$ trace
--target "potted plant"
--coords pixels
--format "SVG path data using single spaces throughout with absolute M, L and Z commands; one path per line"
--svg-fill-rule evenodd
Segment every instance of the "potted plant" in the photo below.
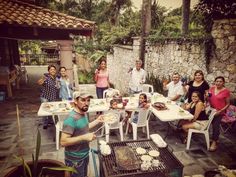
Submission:
M 65 166 L 62 162 L 56 160 L 48 159 L 43 159 L 39 160 L 39 156 L 41 144 L 41 135 L 39 129 L 38 131 L 36 141 L 36 149 L 35 154 L 32 154 L 32 161 L 28 162 L 25 161 L 23 157 L 14 156 L 22 163 L 20 165 L 16 166 L 8 172 L 5 176 L 6 177 L 45 177 L 43 176 L 52 177 L 61 177 L 70 175 L 67 173 L 72 172 L 76 173 L 76 171 L 74 168 Z

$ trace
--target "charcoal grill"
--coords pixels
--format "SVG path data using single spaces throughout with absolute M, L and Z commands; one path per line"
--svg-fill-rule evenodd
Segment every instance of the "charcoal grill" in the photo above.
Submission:
M 110 155 L 104 156 L 100 154 L 99 153 L 100 169 L 100 177 L 140 177 L 138 176 L 147 177 L 156 177 L 154 176 L 163 177 L 182 177 L 183 167 L 183 166 L 180 162 L 173 154 L 168 148 L 158 148 L 154 142 L 150 140 L 140 140 L 138 141 L 127 141 L 119 142 L 107 143 L 109 144 L 112 151 Z M 160 165 L 157 167 L 152 167 L 150 168 L 146 171 L 142 171 L 140 168 L 135 170 L 120 170 L 117 165 L 116 163 L 116 159 L 114 151 L 114 147 L 118 147 L 116 146 L 128 146 L 133 148 L 134 152 L 141 164 L 141 155 L 137 154 L 135 150 L 136 148 L 141 147 L 149 151 L 152 150 L 157 150 L 160 152 L 160 156 L 158 158 L 159 162 L 160 160 Z

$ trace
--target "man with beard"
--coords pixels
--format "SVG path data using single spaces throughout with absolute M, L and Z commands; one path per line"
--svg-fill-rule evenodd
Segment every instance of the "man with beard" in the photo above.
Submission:
M 65 163 L 67 166 L 71 166 L 75 168 L 78 172 L 76 175 L 75 173 L 71 174 L 71 177 L 83 177 L 87 176 L 87 171 L 89 159 L 89 142 L 95 139 L 96 137 L 95 133 L 90 133 L 89 130 L 95 126 L 103 121 L 102 115 L 100 116 L 92 122 L 89 123 L 88 118 L 86 113 L 89 107 L 91 95 L 84 93 L 74 92 L 73 96 L 74 100 L 74 109 L 70 113 L 68 117 L 63 124 L 63 128 L 61 138 L 61 145 L 65 147 Z

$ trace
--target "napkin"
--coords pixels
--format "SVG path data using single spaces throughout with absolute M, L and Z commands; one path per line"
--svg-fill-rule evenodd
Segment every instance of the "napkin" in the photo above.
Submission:
M 154 134 L 150 135 L 150 136 L 152 140 L 157 146 L 161 148 L 165 148 L 167 145 L 167 144 L 159 134 Z

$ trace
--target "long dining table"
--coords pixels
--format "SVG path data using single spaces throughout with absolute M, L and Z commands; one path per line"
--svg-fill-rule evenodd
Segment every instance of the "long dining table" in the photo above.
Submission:
M 158 93 L 155 93 L 151 95 L 149 93 L 149 98 L 151 103 L 150 110 L 156 118 L 163 122 L 167 122 L 170 125 L 170 122 L 182 120 L 191 120 L 193 117 L 193 115 L 187 111 L 183 109 L 174 102 L 169 100 L 168 98 Z M 43 103 L 41 104 L 37 114 L 41 117 L 42 116 L 49 116 L 61 114 L 65 113 L 69 113 L 73 108 L 72 104 L 68 101 L 59 101 L 55 102 L 49 102 Z M 110 104 L 110 99 L 91 99 L 88 111 L 88 113 L 97 112 L 105 112 L 109 110 Z M 137 110 L 138 108 L 138 95 L 130 97 L 124 97 L 123 100 L 128 100 L 127 104 L 121 109 L 132 111 L 133 110 Z M 167 109 L 163 110 L 158 110 L 152 105 L 157 102 L 162 103 L 166 106 Z M 168 126 L 166 137 L 168 133 L 171 126 Z
M 168 98 L 163 96 L 163 95 L 156 93 L 154 93 L 150 98 L 151 103 L 150 110 L 158 119 L 164 122 L 168 122 L 173 121 L 180 120 L 182 119 L 189 120 L 193 118 L 193 115 L 187 111 L 183 109 L 174 102 L 169 100 Z M 54 102 L 49 102 L 41 103 L 37 115 L 41 117 L 42 116 L 51 116 L 57 114 L 70 112 L 73 108 L 72 104 L 68 101 L 58 101 Z M 91 99 L 90 104 L 88 111 L 88 113 L 95 112 L 104 112 L 109 110 L 110 103 L 110 99 Z M 128 110 L 136 110 L 138 107 L 138 97 L 137 96 L 133 97 L 124 97 L 123 100 L 127 98 L 128 102 L 124 108 L 123 106 L 123 109 Z M 167 108 L 166 110 L 158 110 L 152 105 L 156 102 L 164 103 Z
M 49 116 L 66 113 L 70 112 L 73 108 L 73 106 L 70 101 L 57 101 L 53 102 L 47 102 L 41 103 L 41 104 L 37 113 L 38 116 L 41 117 L 45 116 Z M 109 110 L 110 106 L 110 99 L 91 99 L 88 111 L 87 111 L 88 113 L 97 112 L 104 112 Z M 138 98 L 134 97 L 127 97 L 123 98 L 128 100 L 128 102 L 125 107 L 122 108 L 125 110 L 133 110 L 137 109 L 138 105 Z

